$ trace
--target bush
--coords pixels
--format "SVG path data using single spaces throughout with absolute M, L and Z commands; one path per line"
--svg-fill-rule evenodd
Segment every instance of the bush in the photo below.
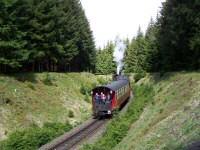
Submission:
M 140 73 L 136 73 L 134 76 L 134 78 L 135 82 L 136 82 L 145 77 L 146 75 L 146 73 L 144 72 L 138 72 Z
M 93 84 L 81 84 L 80 91 L 83 95 L 89 96 L 91 92 L 91 91 L 95 86 L 96 88 L 96 83 L 91 83 Z
M 27 83 L 27 87 L 33 90 L 35 90 L 35 86 L 31 83 Z
M 98 83 L 101 85 L 103 85 L 107 83 L 108 81 L 101 77 L 97 78 Z
M 7 97 L 6 96 L 4 92 L 0 92 L 0 105 L 8 104 L 12 104 L 12 99 L 11 99 Z
M 1 141 L 0 144 L 0 150 L 5 150 L 5 141 Z
M 97 86 L 97 82 L 96 84 L 95 82 L 91 84 L 92 89 L 96 87 Z
M 81 84 L 80 91 L 83 95 L 85 95 L 90 92 L 91 89 L 90 88 L 88 85 L 85 85 Z
M 164 110 L 162 107 L 159 111 L 159 113 L 162 113 Z
M 91 98 L 88 93 L 87 95 L 86 93 L 84 100 L 89 103 L 90 103 Z
M 43 78 L 43 83 L 46 85 L 53 85 L 55 83 L 53 83 L 55 80 L 54 76 L 53 78 L 49 73 L 46 73 L 44 80 Z
M 0 143 L 1 147 L 0 148 L 3 150 L 33 150 L 37 149 L 51 140 L 67 131 L 68 131 L 73 127 L 69 124 L 55 123 L 46 123 L 42 128 L 35 126 L 19 131 L 17 131 L 9 135 L 8 139 Z
M 71 110 L 69 110 L 68 115 L 68 117 L 73 118 L 74 116 L 74 112 Z

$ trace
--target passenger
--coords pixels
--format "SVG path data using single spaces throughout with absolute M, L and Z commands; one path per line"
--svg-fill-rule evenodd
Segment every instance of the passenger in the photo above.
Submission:
M 106 99 L 105 93 L 104 95 L 101 91 L 101 98 L 104 103 L 105 103 Z
M 107 94 L 107 101 L 110 101 L 110 94 Z
M 99 96 L 97 92 L 95 95 L 95 100 L 97 104 L 99 101 Z
M 95 94 L 95 99 L 98 99 L 98 93 Z

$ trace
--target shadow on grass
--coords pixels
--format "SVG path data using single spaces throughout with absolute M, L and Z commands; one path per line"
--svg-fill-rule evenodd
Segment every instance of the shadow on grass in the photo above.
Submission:
M 176 75 L 178 73 L 176 72 L 166 72 L 164 73 L 150 73 L 150 77 L 151 76 L 153 81 L 156 83 L 157 83 L 164 80 L 170 80 L 168 79 Z
M 180 71 L 168 72 L 164 72 L 150 73 L 150 74 L 152 77 L 152 79 L 155 83 L 166 80 L 170 80 L 168 79 L 174 76 L 178 73 L 180 74 L 191 73 L 200 73 L 200 70 L 195 70 L 197 71 L 193 70 L 195 71 Z
M 18 81 L 23 82 L 28 81 L 33 83 L 37 83 L 37 82 L 36 78 L 35 73 L 16 73 L 12 74 L 9 74 L 7 75 L 14 78 Z

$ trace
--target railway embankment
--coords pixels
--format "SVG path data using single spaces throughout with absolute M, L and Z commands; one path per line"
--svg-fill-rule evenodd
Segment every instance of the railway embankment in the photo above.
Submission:
M 140 116 L 138 120 L 131 125 L 127 134 L 123 139 L 114 149 L 119 150 L 123 149 L 124 150 L 132 149 L 137 150 L 152 150 L 156 149 L 165 150 L 179 150 L 188 149 L 188 145 L 197 141 L 200 141 L 200 77 L 200 73 L 195 72 L 191 73 L 182 72 L 180 73 L 166 73 L 161 78 L 158 74 L 150 75 L 137 83 L 139 84 L 152 83 L 155 95 L 151 101 L 144 109 Z
M 200 117 L 200 73 L 194 73 L 178 72 L 180 73 L 148 74 L 147 76 L 137 79 L 137 83 L 132 83 L 134 99 L 129 104 L 126 111 L 114 117 L 111 122 L 108 123 L 102 137 L 101 137 L 93 144 L 88 144 L 83 147 L 84 150 L 88 149 L 93 150 L 99 149 L 104 150 L 110 149 L 121 150 L 132 149 L 136 150 L 157 149 L 186 149 L 190 144 L 200 140 L 200 125 L 199 121 Z M 39 122 L 32 120 L 36 124 L 32 124 L 30 129 L 28 130 L 35 131 L 40 134 L 34 134 L 30 132 L 15 132 L 6 140 L 0 144 L 0 149 L 4 148 L 7 143 L 7 149 L 12 149 L 12 146 L 22 149 L 24 143 L 35 141 L 38 147 L 55 138 L 55 133 L 63 134 L 63 133 L 73 128 L 73 123 L 78 121 L 77 116 L 82 118 L 82 121 L 92 114 L 89 113 L 90 105 L 87 99 L 87 93 L 88 87 L 82 85 L 92 85 L 96 84 L 104 81 L 91 74 L 82 74 L 80 80 L 80 74 L 62 74 L 54 74 L 56 75 L 63 76 L 63 80 L 56 78 L 49 81 L 46 74 L 38 78 L 36 83 L 23 78 L 1 76 L 0 83 L 4 83 L 0 88 L 4 90 L 13 82 L 15 86 L 14 88 L 8 87 L 15 92 L 22 88 L 14 82 L 23 82 L 25 89 L 29 88 L 34 91 L 43 92 L 42 88 L 36 89 L 41 84 L 48 85 L 47 89 L 52 88 L 47 95 L 49 95 L 51 99 L 55 94 L 56 88 L 63 86 L 62 91 L 70 91 L 68 94 L 72 97 L 73 93 L 72 89 L 78 93 L 81 99 L 76 99 L 73 101 L 81 100 L 77 102 L 85 102 L 84 106 L 88 106 L 88 112 L 81 112 L 83 116 L 78 115 L 75 110 L 69 111 L 65 115 L 67 116 L 65 122 L 60 121 L 59 118 L 54 118 L 54 121 L 45 124 L 46 120 L 42 120 Z M 10 100 L 9 96 L 4 93 L 0 108 L 1 108 L 1 112 L 6 112 L 2 106 L 11 108 L 13 101 Z M 50 109 L 46 117 L 51 120 L 51 115 L 59 116 L 63 116 L 63 112 L 55 114 L 52 114 L 56 112 L 50 112 Z M 77 107 L 77 103 L 70 102 L 67 106 L 71 107 L 64 107 L 65 110 L 71 110 L 74 103 Z M 56 108 L 56 102 L 54 103 L 49 103 L 48 108 Z M 31 139 L 19 141 L 20 137 L 31 137 Z M 38 138 L 44 139 L 47 141 L 43 143 L 38 143 Z M 15 120 L 17 126 L 13 126 L 15 130 L 19 126 Z M 9 140 L 10 137 L 14 137 L 15 140 Z M 33 107 L 36 112 L 38 107 Z M 40 94 L 40 100 L 44 98 Z M 62 107 L 63 103 L 57 103 Z M 7 127 L 4 125 L 0 125 L 0 127 Z M 36 149 L 36 147 L 32 147 L 30 149 Z M 15 118 L 9 122 L 12 123 Z M 7 81 L 3 78 L 8 78 Z M 34 87 L 29 85 L 31 83 Z M 34 104 L 29 103 L 30 106 Z M 42 112 L 40 116 L 44 115 Z M 68 81 L 64 81 L 65 78 Z M 41 118 L 35 118 L 38 120 Z M 18 113 L 15 114 L 17 117 Z M 68 95 L 64 97 L 69 97 Z M 50 137 L 49 139 L 45 137 Z
M 110 78 L 103 76 L 98 76 L 88 73 L 28 73 L 26 74 L 4 75 L 0 75 L 0 142 L 0 149 L 36 149 L 51 140 L 83 122 L 91 117 L 91 107 L 89 94 L 92 87 L 102 83 Z
M 200 140 L 200 121 L 199 123 L 200 115 L 200 73 L 188 73 L 183 72 L 179 73 L 166 73 L 161 75 L 159 74 L 149 74 L 145 77 L 141 79 L 136 83 L 133 84 L 134 101 L 130 104 L 127 112 L 114 118 L 108 126 L 104 134 L 96 143 L 84 146 L 83 150 L 90 150 L 101 149 L 130 150 L 130 149 L 139 150 L 170 149 L 186 149 L 192 143 Z

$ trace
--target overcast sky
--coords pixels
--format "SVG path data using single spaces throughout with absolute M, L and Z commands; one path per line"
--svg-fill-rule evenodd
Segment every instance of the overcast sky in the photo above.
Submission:
M 145 31 L 149 22 L 151 17 L 156 18 L 156 16 L 159 11 L 161 6 L 161 2 L 165 1 L 163 0 L 80 0 L 86 13 L 86 15 L 90 23 L 91 29 L 92 29 L 96 44 L 97 47 L 101 46 L 101 47 L 105 45 L 108 40 L 114 40 L 117 35 L 121 38 L 125 38 L 127 37 L 131 38 L 136 35 L 139 25 L 141 26 L 143 32 L 144 31 Z

